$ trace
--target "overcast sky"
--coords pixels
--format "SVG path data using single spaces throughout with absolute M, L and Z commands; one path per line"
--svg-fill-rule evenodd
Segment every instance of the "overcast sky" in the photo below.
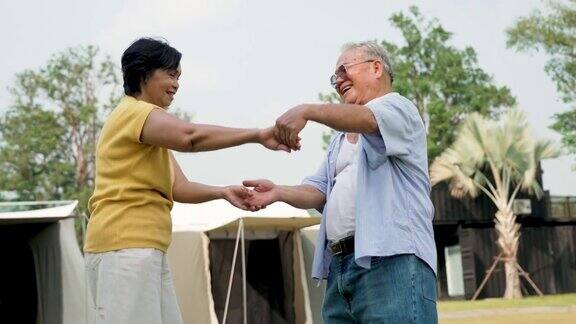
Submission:
M 95 44 L 118 63 L 123 50 L 135 39 L 142 36 L 163 37 L 183 53 L 180 89 L 173 106 L 193 114 L 196 122 L 245 127 L 268 127 L 286 110 L 300 103 L 318 102 L 318 93 L 331 91 L 328 81 L 343 42 L 382 39 L 398 42 L 402 39 L 387 20 L 390 15 L 416 4 L 427 17 L 437 17 L 446 29 L 454 33 L 453 44 L 458 47 L 471 46 L 476 49 L 481 67 L 491 74 L 499 86 L 508 86 L 516 97 L 520 108 L 526 111 L 537 136 L 559 140 L 559 136 L 548 128 L 554 114 L 569 108 L 560 102 L 554 85 L 544 72 L 545 56 L 522 54 L 506 49 L 504 32 L 517 18 L 544 6 L 540 0 L 490 1 L 441 0 L 429 1 L 272 1 L 212 0 L 190 1 L 120 1 L 114 0 L 82 1 L 74 0 L 32 1 L 25 0 L 13 1 L 1 0 L 0 5 L 0 28 L 3 42 L 0 54 L 0 113 L 10 104 L 10 97 L 6 89 L 14 80 L 14 74 L 25 69 L 35 69 L 45 63 L 51 54 L 71 46 Z M 180 163 L 190 180 L 213 184 L 233 184 L 247 178 L 268 178 L 279 183 L 295 184 L 318 167 L 323 157 L 321 135 L 326 127 L 310 122 L 301 135 L 303 147 L 301 151 L 290 154 L 266 151 L 255 144 L 217 152 L 177 155 Z M 556 195 L 575 194 L 576 174 L 571 168 L 574 158 L 565 157 L 544 162 L 544 187 Z

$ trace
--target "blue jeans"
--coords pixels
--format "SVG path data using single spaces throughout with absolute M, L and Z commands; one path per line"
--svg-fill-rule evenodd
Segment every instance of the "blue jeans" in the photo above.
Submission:
M 334 256 L 330 265 L 330 272 L 327 283 L 323 308 L 323 322 L 328 324 L 349 323 L 390 323 L 394 324 L 417 323 L 437 323 L 436 294 L 436 276 L 430 267 L 416 256 L 411 254 L 405 254 L 388 257 L 373 257 L 371 263 L 371 269 L 362 268 L 356 264 L 353 253 L 345 256 Z

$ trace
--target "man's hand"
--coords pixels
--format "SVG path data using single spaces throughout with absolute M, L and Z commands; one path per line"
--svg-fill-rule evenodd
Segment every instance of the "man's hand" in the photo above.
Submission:
M 227 200 L 231 204 L 236 207 L 245 210 L 251 210 L 246 200 L 252 197 L 252 192 L 247 188 L 243 186 L 234 185 L 232 186 L 228 186 L 223 189 L 223 198 Z
M 251 194 L 252 195 L 244 200 L 250 210 L 255 211 L 262 209 L 271 204 L 279 200 L 279 194 L 276 186 L 273 182 L 263 179 L 258 180 L 247 180 L 243 181 L 243 186 L 255 188 L 254 189 Z
M 285 151 L 289 153 L 291 152 L 291 148 L 284 144 L 279 141 L 276 137 L 274 133 L 274 127 L 270 127 L 265 129 L 260 130 L 259 137 L 259 142 L 265 147 L 271 150 L 276 150 L 274 151 L 280 150 Z M 301 148 L 300 147 L 299 141 L 300 139 L 298 137 L 297 149 Z
M 308 120 L 305 115 L 310 105 L 300 105 L 290 109 L 277 119 L 274 134 L 279 141 L 294 150 L 298 150 L 300 147 L 298 135 L 305 126 Z

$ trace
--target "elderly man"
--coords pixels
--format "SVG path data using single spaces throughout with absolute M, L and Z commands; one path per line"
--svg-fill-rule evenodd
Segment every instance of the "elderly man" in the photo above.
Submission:
M 255 192 L 248 201 L 255 210 L 277 201 L 283 201 L 299 208 L 315 208 L 323 213 L 317 242 L 312 272 L 314 278 L 327 280 L 323 312 L 324 323 L 437 323 L 436 300 L 436 252 L 432 228 L 433 208 L 429 195 L 430 189 L 427 163 L 426 132 L 421 118 L 415 105 L 404 97 L 391 91 L 393 74 L 390 62 L 383 48 L 374 42 L 345 44 L 336 65 L 336 70 L 330 81 L 345 104 L 307 104 L 294 107 L 278 119 L 276 125 L 276 138 L 294 149 L 298 148 L 298 135 L 309 120 L 324 124 L 338 131 L 330 143 L 326 158 L 316 174 L 306 178 L 300 186 L 279 186 L 267 180 L 246 180 L 244 185 L 254 188 Z

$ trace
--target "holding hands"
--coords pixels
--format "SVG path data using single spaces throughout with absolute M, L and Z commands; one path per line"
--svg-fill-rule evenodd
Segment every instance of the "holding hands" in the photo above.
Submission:
M 226 187 L 224 198 L 236 207 L 244 210 L 257 211 L 277 201 L 284 201 L 299 208 L 307 208 L 316 206 L 324 200 L 323 194 L 319 193 L 313 188 L 295 188 L 291 189 L 285 186 L 278 186 L 269 180 L 263 179 L 256 180 L 247 180 L 243 181 L 243 186 L 232 186 Z M 300 105 L 294 107 L 287 111 L 276 120 L 275 126 L 260 130 L 258 137 L 258 142 L 265 147 L 272 150 L 280 150 L 288 152 L 292 150 L 300 150 L 301 147 L 299 134 L 310 119 L 311 105 Z M 304 197 L 299 197 L 301 193 Z
M 243 210 L 257 211 L 279 200 L 280 196 L 276 185 L 269 180 L 263 179 L 258 180 L 247 180 L 243 181 L 243 185 L 233 185 L 222 188 L 222 198 L 228 201 L 233 206 Z
M 289 110 L 277 119 L 274 130 L 274 134 L 277 140 L 294 150 L 300 150 L 300 137 L 298 136 L 300 132 L 305 127 L 308 120 L 306 115 L 307 109 L 307 105 L 299 105 Z
M 250 210 L 250 206 L 247 202 L 253 195 L 253 191 L 243 186 L 236 185 L 232 185 L 223 188 L 222 193 L 223 191 L 223 199 L 227 200 L 230 204 L 238 208 L 245 210 Z
M 259 138 L 262 145 L 271 150 L 282 150 L 288 152 L 292 150 L 300 150 L 301 147 L 299 134 L 305 126 L 308 120 L 305 117 L 306 105 L 299 105 L 289 110 L 277 119 L 275 126 L 261 130 Z M 262 209 L 271 204 L 279 200 L 279 193 L 276 186 L 272 181 L 264 179 L 257 180 L 247 180 L 243 181 L 243 186 L 237 186 L 243 189 L 233 200 L 227 200 L 233 205 L 239 208 L 247 210 L 256 211 Z M 253 189 L 249 191 L 248 187 Z
M 299 150 L 301 147 L 299 134 L 306 125 L 307 121 L 310 120 L 308 115 L 310 111 L 310 105 L 305 104 L 296 106 L 288 110 L 276 120 L 275 126 L 259 130 L 258 138 L 258 142 L 270 150 L 280 150 L 288 152 L 292 150 Z
M 249 195 L 244 201 L 247 206 L 249 210 L 254 211 L 265 208 L 267 206 L 279 200 L 279 193 L 276 186 L 272 181 L 264 179 L 258 180 L 246 180 L 242 182 L 244 186 L 253 188 Z
M 271 127 L 264 129 L 260 130 L 258 135 L 258 139 L 262 146 L 266 147 L 268 149 L 276 151 L 281 150 L 290 153 L 294 148 L 283 143 L 279 139 L 275 134 L 276 130 L 275 127 Z M 299 142 L 298 147 L 299 149 Z

